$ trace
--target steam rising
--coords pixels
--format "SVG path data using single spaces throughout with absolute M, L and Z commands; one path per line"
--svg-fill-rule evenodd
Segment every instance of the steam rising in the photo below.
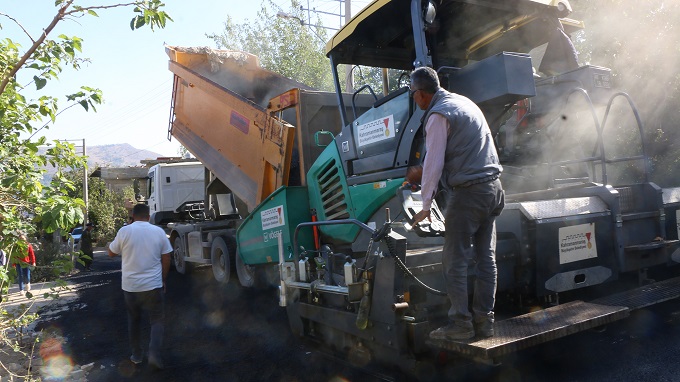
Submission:
M 184 62 L 180 58 L 179 62 L 208 79 L 243 97 L 248 99 L 266 109 L 268 101 L 273 97 L 293 88 L 310 89 L 305 85 L 261 68 L 257 56 L 244 52 L 213 49 L 206 47 L 168 47 L 170 56 L 172 51 L 191 54 L 202 58 L 199 60 L 195 58 Z
M 586 29 L 573 37 L 580 54 L 580 63 L 604 66 L 612 69 L 614 87 L 630 94 L 639 110 L 644 124 L 648 146 L 647 151 L 656 158 L 653 179 L 661 184 L 671 182 L 677 186 L 679 149 L 673 144 L 680 136 L 678 129 L 680 118 L 677 111 L 680 100 L 680 25 L 680 3 L 675 1 L 600 0 L 596 1 L 572 0 L 574 12 L 571 17 L 585 21 Z M 606 140 L 609 145 L 617 146 L 626 138 L 619 134 Z M 606 128 L 614 132 L 622 126 L 620 121 Z

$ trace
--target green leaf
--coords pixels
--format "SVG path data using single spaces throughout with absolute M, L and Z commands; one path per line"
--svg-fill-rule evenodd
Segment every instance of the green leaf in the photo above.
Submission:
M 79 102 L 82 107 L 87 111 L 88 111 L 88 102 L 85 100 L 83 100 Z
M 144 17 L 137 16 L 136 19 L 135 25 L 135 29 L 139 29 L 140 28 L 146 24 L 146 21 Z
M 46 79 L 35 76 L 33 78 L 35 82 L 37 90 L 41 90 L 47 83 L 47 81 Z
M 88 9 L 88 13 L 93 16 L 98 17 L 98 15 L 95 11 L 90 9 L 89 11 Z

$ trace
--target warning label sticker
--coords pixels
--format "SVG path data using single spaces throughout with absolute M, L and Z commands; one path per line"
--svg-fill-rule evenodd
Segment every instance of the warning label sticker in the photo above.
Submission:
M 388 139 L 391 139 L 395 137 L 394 128 L 394 120 L 393 115 L 389 115 L 389 116 L 360 125 L 357 128 L 357 137 L 358 141 L 357 144 L 359 147 L 367 145 Z
M 597 257 L 597 251 L 595 239 L 595 227 L 593 223 L 579 225 L 560 228 L 558 233 L 559 239 L 559 252 L 560 264 L 564 264 L 568 263 Z
M 263 231 L 269 229 L 281 226 L 283 226 L 285 221 L 283 207 L 282 205 L 276 207 L 261 211 L 261 217 L 262 229 Z

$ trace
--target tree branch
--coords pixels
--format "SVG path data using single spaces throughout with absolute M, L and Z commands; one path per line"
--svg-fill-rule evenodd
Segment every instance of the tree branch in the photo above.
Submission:
M 35 41 L 25 28 L 24 28 L 22 24 L 20 24 L 17 20 L 10 16 L 4 13 L 0 12 L 0 16 L 4 16 L 8 18 L 18 25 L 33 43 L 35 42 Z
M 56 115 L 55 113 L 55 118 L 60 115 L 60 114 L 73 107 L 80 104 L 80 103 L 81 102 L 77 101 L 59 111 Z M 50 121 L 46 123 L 41 127 L 34 132 L 33 133 L 28 139 L 30 140 L 34 136 L 40 131 L 44 128 L 49 124 L 51 123 L 51 119 Z
M 85 7 L 69 10 L 69 9 L 75 0 L 68 0 L 65 4 L 60 7 L 57 14 L 38 39 L 34 41 L 31 37 L 33 44 L 25 53 L 13 68 L 8 73 L 4 75 L 1 83 L 0 84 L 0 95 L 3 94 L 10 80 L 26 62 L 31 56 L 41 45 L 57 24 L 67 16 L 95 9 L 105 9 L 130 6 L 136 4 L 135 2 L 131 3 L 108 5 Z M 13 20 L 10 16 L 4 15 Z
M 137 2 L 133 2 L 131 3 L 127 3 L 110 5 L 92 6 L 84 7 L 76 9 L 69 11 L 64 14 L 65 16 L 69 16 L 73 14 L 89 10 L 100 9 L 108 9 L 121 7 L 125 7 L 133 5 L 137 5 Z
M 139 1 L 127 3 L 122 3 L 109 5 L 105 5 L 82 7 L 77 7 L 73 9 L 69 9 L 73 4 L 75 0 L 68 0 L 59 8 L 60 9 L 46 29 L 45 28 L 39 39 L 34 41 L 32 46 L 26 52 L 12 69 L 7 74 L 3 74 L 2 82 L 0 84 L 0 96 L 3 94 L 10 80 L 23 66 L 31 56 L 40 46 L 44 42 L 46 38 L 58 23 L 66 17 L 96 9 L 107 9 L 137 5 L 141 5 Z M 15 21 L 14 19 L 4 14 L 1 14 Z
M 3 94 L 10 80 L 26 62 L 31 56 L 42 44 L 49 34 L 63 17 L 69 8 L 75 0 L 68 0 L 60 9 L 51 22 L 41 35 L 25 53 L 13 68 L 4 76 L 0 85 L 0 95 Z

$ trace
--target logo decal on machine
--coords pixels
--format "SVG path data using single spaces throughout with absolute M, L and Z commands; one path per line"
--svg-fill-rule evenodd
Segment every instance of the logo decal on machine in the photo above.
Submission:
M 240 114 L 235 111 L 231 111 L 229 123 L 236 128 L 242 132 L 248 135 L 249 129 L 250 121 L 244 116 Z
M 559 228 L 559 254 L 560 264 L 564 264 L 568 263 L 597 257 L 597 251 L 595 239 L 595 227 L 593 223 L 571 226 Z
M 357 135 L 358 140 L 357 145 L 361 147 L 366 145 L 393 138 L 395 137 L 394 130 L 394 120 L 393 115 L 389 115 L 389 116 L 360 125 L 357 128 Z
M 261 216 L 262 229 L 263 231 L 269 229 L 281 226 L 283 226 L 285 221 L 283 207 L 282 205 L 276 207 L 265 210 L 260 212 Z

